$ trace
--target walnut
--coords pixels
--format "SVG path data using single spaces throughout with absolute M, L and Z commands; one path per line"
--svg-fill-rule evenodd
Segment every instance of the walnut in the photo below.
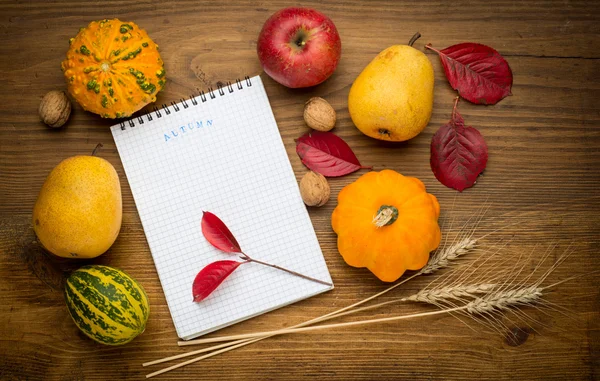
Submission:
M 55 90 L 47 93 L 42 100 L 39 107 L 39 114 L 42 121 L 50 127 L 57 128 L 65 124 L 69 118 L 71 111 L 71 104 L 68 98 L 64 92 Z
M 307 125 L 311 128 L 320 131 L 329 131 L 334 128 L 336 121 L 336 113 L 332 106 L 324 99 L 319 97 L 313 97 L 306 102 L 304 110 L 304 119 Z
M 325 204 L 330 199 L 330 187 L 325 177 L 322 175 L 311 171 L 304 175 L 300 182 L 300 192 L 303 200 L 306 205 L 319 207 Z

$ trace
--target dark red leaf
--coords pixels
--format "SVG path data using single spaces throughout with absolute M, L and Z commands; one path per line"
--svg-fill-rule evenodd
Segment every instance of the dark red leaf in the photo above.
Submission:
M 230 253 L 241 253 L 242 251 L 238 243 L 233 235 L 227 227 L 217 216 L 212 213 L 204 211 L 201 223 L 202 232 L 207 241 L 220 250 Z
M 477 129 L 469 126 L 465 127 L 464 120 L 456 109 L 458 97 L 453 110 L 451 120 L 437 131 L 432 138 L 430 164 L 435 177 L 446 186 L 461 191 L 472 186 L 481 172 L 485 169 L 488 158 L 488 149 L 483 137 Z
M 236 268 L 244 262 L 240 262 L 229 260 L 224 260 L 211 263 L 202 269 L 197 275 L 193 283 L 193 297 L 194 302 L 200 302 L 210 295 Z
M 312 131 L 304 135 L 297 140 L 296 151 L 303 163 L 310 169 L 327 177 L 335 177 L 345 175 L 356 171 L 362 168 L 371 168 L 362 166 L 353 152 L 346 142 L 331 132 Z
M 474 43 L 461 43 L 439 51 L 429 45 L 425 47 L 438 53 L 444 68 L 445 74 L 452 87 L 459 92 L 460 96 L 469 101 L 476 104 L 495 104 L 502 99 L 511 94 L 511 90 L 513 79 L 511 70 L 505 59 L 494 49 L 485 45 Z

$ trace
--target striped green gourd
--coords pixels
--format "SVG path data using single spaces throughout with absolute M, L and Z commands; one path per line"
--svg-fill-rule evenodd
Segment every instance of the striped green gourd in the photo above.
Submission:
M 140 284 L 124 272 L 107 266 L 95 265 L 89 265 L 81 268 L 72 273 L 67 280 L 65 288 L 65 298 L 68 309 L 75 323 L 81 331 L 94 340 L 107 345 L 121 345 L 129 342 L 144 331 L 149 314 L 149 305 L 146 293 Z

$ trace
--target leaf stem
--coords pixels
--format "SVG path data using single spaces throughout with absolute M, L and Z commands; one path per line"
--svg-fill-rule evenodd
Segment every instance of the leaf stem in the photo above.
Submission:
M 433 51 L 439 54 L 440 54 L 440 51 L 434 48 L 433 48 L 431 43 L 425 45 L 425 48 Z
M 333 286 L 332 284 L 315 278 L 304 275 L 277 265 L 272 264 L 251 258 L 246 253 L 242 253 L 241 259 L 242 259 L 248 262 L 253 262 L 259 264 L 277 269 L 308 280 L 325 285 L 329 286 Z
M 458 96 L 456 96 L 454 104 L 452 113 L 451 115 L 451 119 L 454 120 L 456 115 L 457 107 L 460 97 Z

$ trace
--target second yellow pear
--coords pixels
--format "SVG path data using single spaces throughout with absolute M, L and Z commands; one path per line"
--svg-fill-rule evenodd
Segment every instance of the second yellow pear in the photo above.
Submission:
M 42 187 L 34 208 L 32 221 L 34 230 L 41 244 L 49 251 L 57 256 L 71 258 L 92 258 L 100 255 L 107 251 L 117 238 L 122 223 L 122 203 L 120 183 L 117 172 L 109 162 L 101 158 L 93 156 L 75 156 L 64 160 L 51 171 Z
M 416 34 L 408 45 L 394 45 L 382 51 L 364 69 L 354 82 L 349 93 L 348 106 L 350 115 L 357 128 L 365 134 L 376 139 L 391 141 L 405 141 L 417 136 L 428 124 L 431 116 L 433 103 L 434 73 L 432 64 L 424 53 L 410 46 L 418 38 Z

